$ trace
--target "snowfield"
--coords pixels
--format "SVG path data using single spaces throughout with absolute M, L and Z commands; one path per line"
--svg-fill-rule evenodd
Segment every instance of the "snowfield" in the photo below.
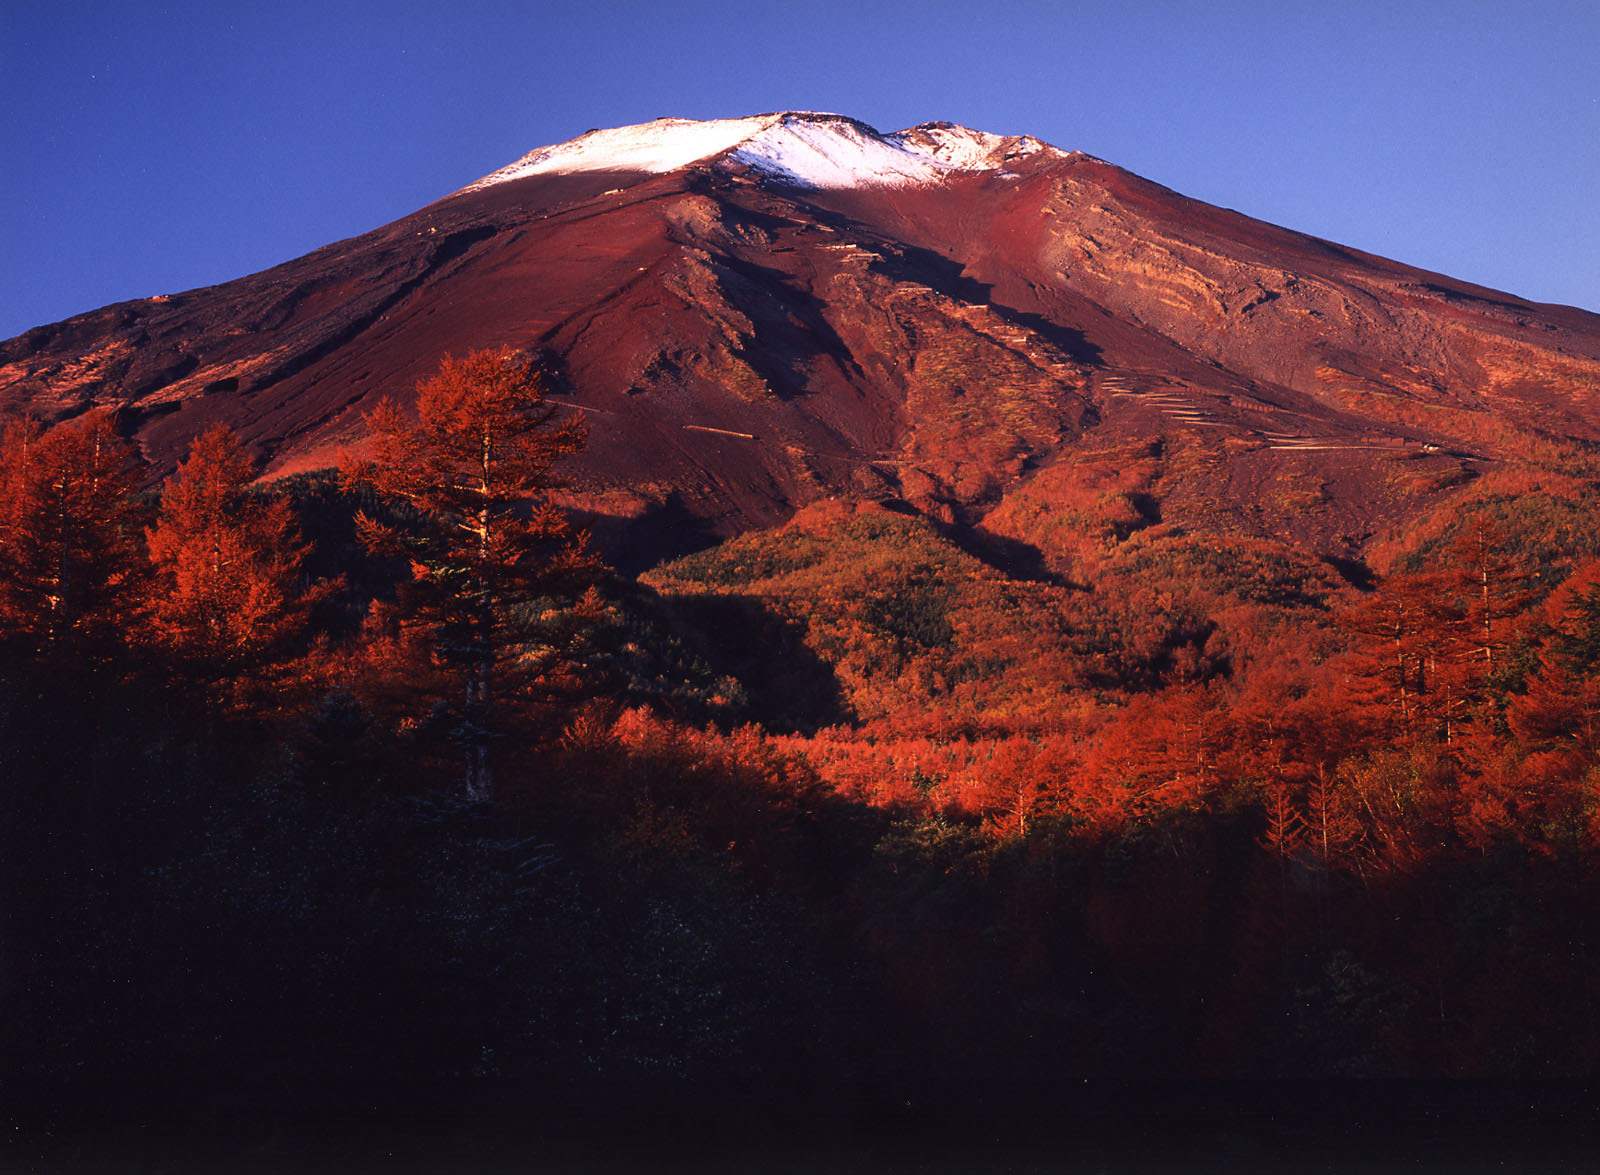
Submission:
M 1006 159 L 1050 149 L 1032 138 L 1009 138 L 945 123 L 930 123 L 886 136 L 845 116 L 807 112 L 785 112 L 738 119 L 699 121 L 668 117 L 629 127 L 591 131 L 566 143 L 540 148 L 461 190 L 467 192 L 533 175 L 593 171 L 662 173 L 717 156 L 796 186 L 818 189 L 932 183 L 951 171 L 1001 171 Z

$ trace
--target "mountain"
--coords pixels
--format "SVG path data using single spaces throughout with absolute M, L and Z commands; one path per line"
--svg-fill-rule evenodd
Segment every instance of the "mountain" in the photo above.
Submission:
M 705 122 L 666 118 L 545 147 L 395 223 L 224 285 L 106 307 L 0 343 L 0 407 L 63 420 L 93 405 L 114 405 L 158 477 L 172 470 L 197 432 L 218 419 L 236 428 L 275 476 L 324 468 L 362 435 L 362 415 L 387 396 L 403 396 L 447 354 L 504 344 L 544 363 L 556 398 L 589 416 L 591 445 L 572 471 L 569 502 L 589 512 L 607 546 L 633 563 L 782 520 L 812 500 L 859 497 L 1026 539 L 1016 520 L 1084 494 L 1119 492 L 1146 518 L 1291 541 L 1332 557 L 1358 557 L 1376 535 L 1506 461 L 1561 468 L 1600 445 L 1600 315 L 1537 304 L 1336 245 L 1183 197 L 1101 160 L 1036 141 L 933 122 L 888 135 L 842 116 L 793 112 Z
M 1564 1122 L 1593 1154 L 1593 1095 L 1525 1094 L 1600 1070 L 1600 972 L 1586 946 L 1600 920 L 1600 317 L 1472 287 L 1200 204 L 1085 155 L 938 123 L 886 135 L 839 116 L 792 113 L 602 130 L 532 154 L 395 224 L 222 287 L 107 308 L 0 343 L 0 406 L 64 420 L 96 403 L 121 410 L 44 438 L 7 426 L 0 516 L 0 885 L 7 972 L 0 1044 L 42 1140 L 110 1148 L 119 1114 L 137 1148 L 191 1124 L 211 1155 L 231 1119 L 279 1149 L 290 1124 L 349 1123 L 362 1148 L 438 1124 L 476 1140 L 503 1115 L 530 1139 L 496 1153 L 569 1153 L 589 1165 L 618 1115 L 659 1161 L 663 1128 L 731 1154 L 787 1131 L 836 1165 L 849 1130 L 882 1124 L 870 1154 L 949 1156 L 969 1131 L 975 1157 L 1037 1129 L 1052 1159 L 1099 1129 L 1127 1138 L 1178 1130 L 1182 1148 L 1258 1143 L 1262 1123 L 1293 1121 L 1284 1148 L 1371 1134 L 1329 1091 L 1363 1084 L 1431 1158 L 1523 1105 L 1540 1146 Z M 379 473 L 348 495 L 316 475 L 364 438 L 363 413 L 465 351 L 505 345 L 544 366 L 554 398 L 592 425 L 565 502 L 589 515 L 616 568 L 526 561 L 491 511 L 462 551 L 457 506 Z M 201 447 L 158 502 L 138 494 L 106 429 L 135 437 L 158 480 L 212 421 L 232 423 L 285 492 L 244 495 L 251 469 L 227 440 Z M 1459 1120 L 1433 1112 L 1406 1081 L 1467 1087 Z

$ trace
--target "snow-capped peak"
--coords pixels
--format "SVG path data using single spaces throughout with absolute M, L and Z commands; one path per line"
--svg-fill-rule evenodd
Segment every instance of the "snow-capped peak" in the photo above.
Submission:
M 1003 136 L 976 130 L 948 122 L 929 122 L 886 136 L 908 150 L 928 155 L 952 168 L 967 170 L 995 170 L 1019 159 L 1051 148 L 1031 136 Z
M 780 116 L 768 115 L 741 119 L 701 121 L 665 117 L 643 124 L 611 129 L 595 129 L 564 143 L 540 148 L 469 186 L 466 191 L 533 175 L 603 170 L 654 173 L 670 171 L 731 148 L 756 133 Z
M 900 185 L 932 182 L 953 171 L 998 170 L 1010 159 L 1047 148 L 1036 140 L 993 135 L 947 123 L 930 123 L 887 135 L 845 116 L 807 112 L 783 112 L 738 119 L 701 121 L 671 118 L 616 129 L 594 130 L 568 142 L 538 149 L 462 190 L 466 192 L 532 175 L 592 171 L 661 173 L 717 156 L 795 186 L 817 188 Z

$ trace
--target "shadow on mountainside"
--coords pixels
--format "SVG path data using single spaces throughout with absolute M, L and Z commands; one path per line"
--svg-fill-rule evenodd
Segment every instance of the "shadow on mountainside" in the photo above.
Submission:
M 1102 348 L 1088 340 L 1083 332 L 1054 322 L 1039 314 L 1006 306 L 994 299 L 992 285 L 968 276 L 961 264 L 931 250 L 900 244 L 894 254 L 882 258 L 872 264 L 871 270 L 895 281 L 916 282 L 958 301 L 989 307 L 1007 322 L 1035 334 L 1077 363 L 1096 367 L 1104 365 Z
M 579 527 L 591 530 L 593 543 L 605 560 L 622 575 L 631 579 L 648 569 L 716 545 L 728 537 L 715 529 L 713 522 L 694 514 L 678 494 L 671 494 L 661 503 L 651 508 L 640 517 L 610 518 L 599 515 L 577 515 Z
M 753 333 L 734 353 L 756 371 L 779 398 L 787 401 L 809 392 L 811 358 L 824 354 L 859 370 L 850 348 L 826 319 L 824 301 L 796 283 L 791 273 L 729 254 L 718 256 L 717 282 L 726 301 L 752 317 Z M 739 283 L 745 283 L 756 297 L 740 297 Z
M 964 526 L 934 522 L 938 533 L 965 553 L 1012 579 L 1063 586 L 1072 586 L 1070 581 L 1052 570 L 1043 551 L 1033 544 L 988 530 L 981 526 Z
M 717 594 L 671 598 L 670 609 L 699 636 L 698 649 L 714 673 L 735 679 L 748 695 L 750 717 L 774 733 L 812 733 L 821 728 L 854 720 L 833 668 L 819 658 L 805 645 L 803 627 L 772 612 L 762 600 L 750 596 Z

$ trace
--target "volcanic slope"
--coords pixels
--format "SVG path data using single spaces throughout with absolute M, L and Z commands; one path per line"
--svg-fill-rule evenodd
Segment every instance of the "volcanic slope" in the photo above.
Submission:
M 570 499 L 631 562 L 778 521 L 821 497 L 870 498 L 1001 531 L 1069 496 L 1118 494 L 1145 518 L 1306 543 L 1320 553 L 1353 557 L 1389 524 L 1431 506 L 1498 462 L 1587 470 L 1600 436 L 1600 315 L 1532 303 L 1340 247 L 1185 198 L 1098 159 L 938 122 L 887 135 L 843 117 L 795 112 L 711 122 L 666 119 L 546 147 L 398 222 L 226 285 L 107 307 L 0 343 L 0 407 L 62 420 L 97 404 L 117 407 L 157 476 L 173 468 L 196 433 L 218 419 L 230 423 L 279 475 L 325 467 L 362 436 L 362 414 L 386 397 L 404 396 L 449 353 L 506 345 L 546 365 L 555 398 L 589 418 L 591 445 L 572 469 Z

